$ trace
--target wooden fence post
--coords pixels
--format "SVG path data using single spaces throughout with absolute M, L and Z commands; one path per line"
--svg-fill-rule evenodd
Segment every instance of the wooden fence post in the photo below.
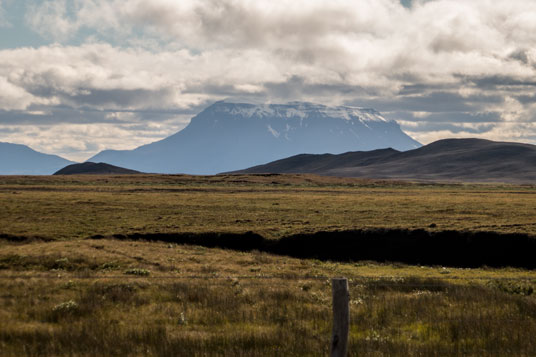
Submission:
M 348 348 L 349 325 L 350 321 L 349 306 L 349 295 L 348 280 L 345 278 L 333 278 L 332 281 L 333 305 L 333 326 L 330 353 L 330 357 L 346 357 Z

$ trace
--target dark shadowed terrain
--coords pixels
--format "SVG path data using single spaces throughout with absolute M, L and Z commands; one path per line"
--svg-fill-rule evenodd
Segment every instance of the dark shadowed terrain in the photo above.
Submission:
M 112 174 L 136 174 L 141 172 L 103 163 L 83 162 L 83 163 L 69 165 L 65 167 L 54 173 L 54 175 L 70 175 L 91 174 L 95 175 Z
M 228 234 L 213 233 L 193 234 L 189 233 L 177 234 L 146 234 L 114 235 L 113 239 L 128 240 L 159 241 L 180 244 L 189 244 L 242 251 L 258 251 L 300 258 L 310 258 L 335 261 L 359 261 L 400 262 L 408 264 L 473 268 L 486 266 L 491 267 L 515 267 L 529 269 L 536 269 L 536 262 L 533 257 L 536 246 L 536 239 L 525 234 L 501 234 L 494 232 L 426 231 L 422 230 L 377 229 L 375 230 L 364 230 L 320 232 L 312 234 L 298 234 L 275 239 L 267 239 L 252 232 L 240 234 L 226 233 Z M 92 238 L 100 239 L 105 237 L 96 236 Z
M 338 155 L 325 154 L 321 155 L 314 155 L 304 154 L 295 156 L 246 169 L 235 173 L 311 173 L 330 176 L 355 177 L 443 181 L 502 182 L 529 183 L 536 181 L 536 146 L 527 144 L 503 142 L 496 142 L 478 139 L 444 139 L 416 149 L 403 152 L 392 149 L 388 149 L 360 152 L 350 152 Z

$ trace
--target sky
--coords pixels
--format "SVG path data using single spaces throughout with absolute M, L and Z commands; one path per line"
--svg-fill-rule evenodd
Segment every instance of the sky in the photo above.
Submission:
M 536 143 L 536 0 L 234 0 L 0 0 L 0 141 L 24 144 L 43 152 L 57 154 L 72 160 L 82 161 L 104 149 L 129 149 L 161 139 L 182 129 L 197 112 L 219 100 L 282 103 L 290 101 L 309 101 L 329 105 L 345 105 L 374 108 L 389 118 L 397 120 L 404 131 L 423 144 L 447 137 L 476 137 L 494 140 Z

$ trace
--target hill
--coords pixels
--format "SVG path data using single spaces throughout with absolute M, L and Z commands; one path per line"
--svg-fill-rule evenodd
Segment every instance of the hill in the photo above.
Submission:
M 49 175 L 61 168 L 65 166 L 73 163 L 73 162 L 55 155 L 45 154 L 34 150 L 29 147 L 24 145 L 0 142 L 0 175 Z
M 220 172 L 235 170 L 302 153 L 340 153 L 359 150 L 369 150 L 392 147 L 398 150 L 416 149 L 420 144 L 405 134 L 395 121 L 388 120 L 372 109 L 349 107 L 332 107 L 309 103 L 300 103 L 258 105 L 239 103 L 218 102 L 210 106 L 194 117 L 188 126 L 181 131 L 163 140 L 127 151 L 106 150 L 93 157 L 88 161 L 97 161 L 130 168 L 145 172 L 164 173 L 213 174 Z
M 73 164 L 65 167 L 54 173 L 54 175 L 65 175 L 88 174 L 100 175 L 113 174 L 139 174 L 139 171 L 132 170 L 103 163 L 83 162 L 85 163 Z
M 350 152 L 338 155 L 299 155 L 238 171 L 234 173 L 311 173 L 330 176 L 426 180 L 439 181 L 508 182 L 536 182 L 536 146 L 527 144 L 504 142 L 497 142 L 479 139 L 443 139 L 417 149 L 402 152 L 392 149 L 379 150 L 364 152 Z

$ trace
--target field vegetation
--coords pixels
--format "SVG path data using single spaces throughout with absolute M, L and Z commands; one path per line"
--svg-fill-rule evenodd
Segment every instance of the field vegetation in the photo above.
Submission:
M 343 262 L 293 258 L 256 251 L 243 252 L 157 241 L 129 240 L 129 234 L 232 232 L 254 231 L 271 240 L 298 233 L 370 228 L 488 231 L 534 235 L 536 202 L 534 186 L 470 185 L 387 182 L 302 176 L 222 176 L 208 177 L 139 175 L 119 177 L 91 176 L 67 177 L 0 177 L 0 356 L 196 356 L 327 355 L 331 328 L 331 277 L 345 276 L 350 279 L 351 317 L 350 356 L 536 356 L 536 271 L 511 268 L 460 268 L 449 266 L 426 266 L 366 261 Z
M 242 176 L 225 175 L 208 177 L 173 175 L 134 175 L 130 176 L 102 176 L 0 177 L 0 211 L 1 233 L 19 236 L 37 236 L 60 240 L 69 240 L 99 235 L 170 232 L 241 232 L 252 231 L 268 238 L 276 238 L 296 233 L 311 233 L 323 230 L 341 230 L 371 228 L 425 228 L 431 230 L 454 230 L 536 233 L 536 188 L 532 186 L 410 183 L 391 181 L 377 181 L 301 175 L 264 175 Z

